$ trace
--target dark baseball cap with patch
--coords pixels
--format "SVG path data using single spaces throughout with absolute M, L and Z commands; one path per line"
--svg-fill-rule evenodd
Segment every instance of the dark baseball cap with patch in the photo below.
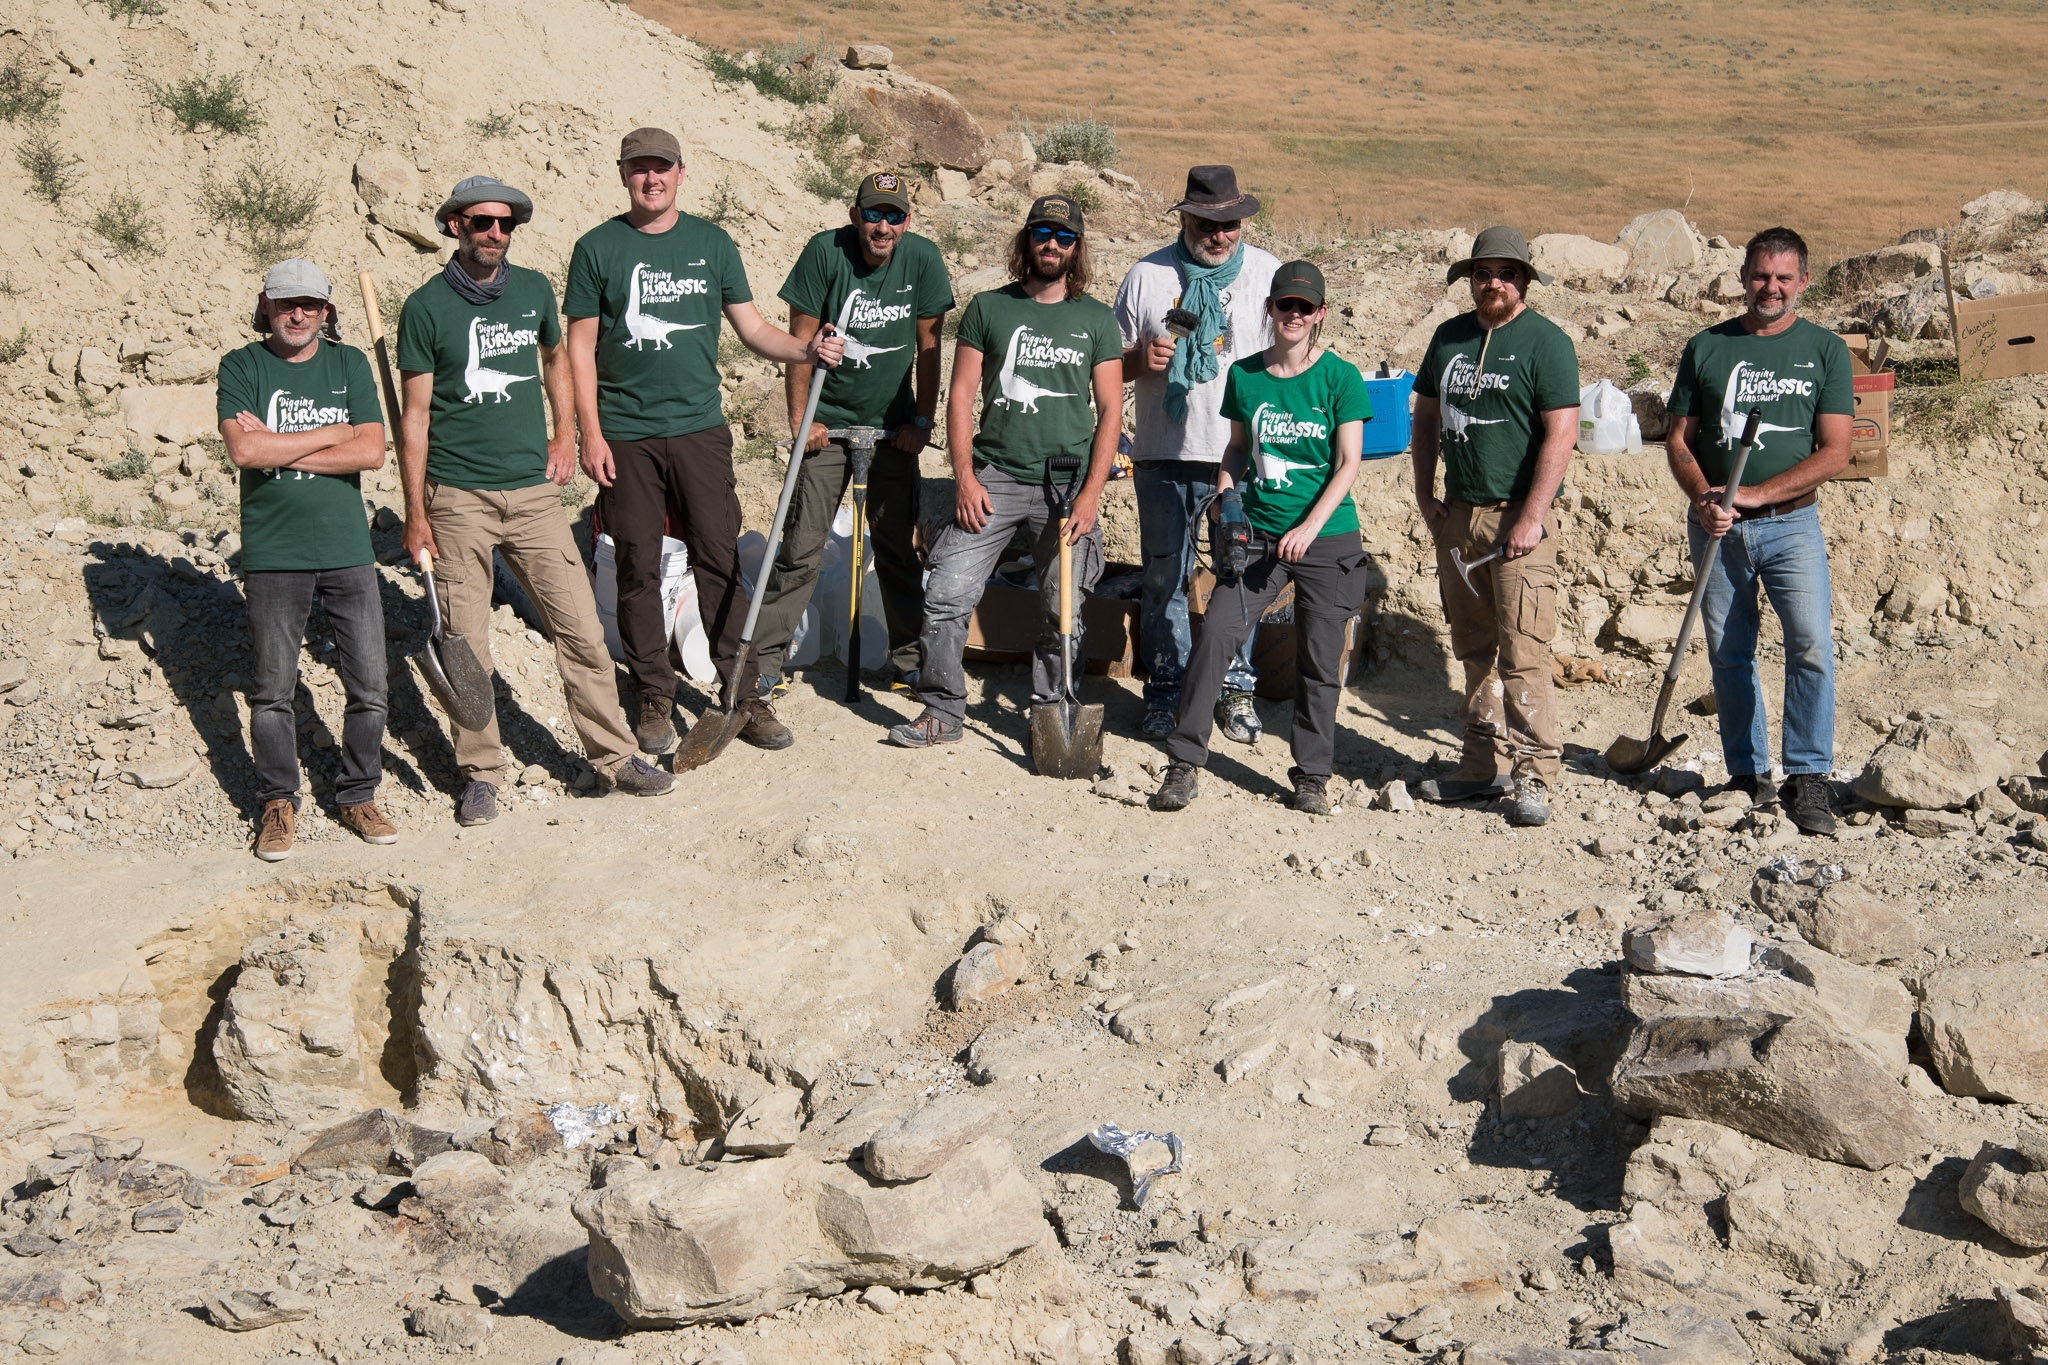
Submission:
M 622 138 L 619 160 L 622 164 L 642 157 L 659 158 L 671 164 L 681 164 L 683 159 L 678 139 L 667 130 L 650 127 L 642 127 L 631 131 Z
M 902 176 L 896 172 L 884 170 L 871 173 L 860 182 L 855 199 L 855 208 L 896 207 L 907 214 L 912 210 L 907 186 Z
M 1326 301 L 1324 277 L 1317 266 L 1305 260 L 1295 260 L 1281 265 L 1274 275 L 1269 292 L 1269 301 L 1295 297 L 1321 307 Z
M 1025 227 L 1044 225 L 1070 230 L 1078 236 L 1084 233 L 1083 215 L 1080 206 L 1067 196 L 1054 194 L 1040 197 L 1033 202 L 1026 219 Z

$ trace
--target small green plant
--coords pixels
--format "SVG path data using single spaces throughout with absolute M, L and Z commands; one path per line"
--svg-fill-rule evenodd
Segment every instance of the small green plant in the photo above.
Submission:
M 26 293 L 24 289 L 13 280 L 11 272 L 0 272 L 0 297 L 16 297 Z
M 22 54 L 17 54 L 0 67 L 0 121 L 38 123 L 54 119 L 60 92 L 46 80 L 41 71 Z
M 216 178 L 210 171 L 202 180 L 199 198 L 201 207 L 213 221 L 224 228 L 230 240 L 241 246 L 253 264 L 264 267 L 294 253 L 304 245 L 321 200 L 317 180 L 294 181 L 279 164 L 266 164 L 252 153 L 230 177 Z
M 160 248 L 162 239 L 159 227 L 140 194 L 130 187 L 114 191 L 94 211 L 87 225 L 111 246 L 117 255 L 126 256 L 150 253 Z
M 950 219 L 933 230 L 932 239 L 946 255 L 957 256 L 978 249 L 979 241 L 977 234 L 959 219 Z
M 176 523 L 167 505 L 152 498 L 143 511 L 140 520 L 141 525 L 149 529 L 168 532 L 175 529 Z
M 715 185 L 710 199 L 701 216 L 710 222 L 722 226 L 737 220 L 743 211 L 737 192 L 730 179 L 723 176 Z
M 26 354 L 32 338 L 32 332 L 28 325 L 23 324 L 12 338 L 0 338 L 0 365 L 11 364 L 23 358 Z
M 1647 358 L 1640 353 L 1631 353 L 1627 358 L 1627 368 L 1620 385 L 1623 389 L 1628 389 L 1649 378 L 1651 374 L 1651 368 Z
M 111 18 L 124 19 L 133 24 L 137 19 L 159 17 L 168 12 L 164 0 L 97 0 L 104 4 Z
M 501 111 L 492 111 L 479 118 L 469 120 L 469 128 L 480 138 L 486 140 L 502 139 L 510 136 L 516 129 L 512 114 Z
M 217 434 L 201 435 L 196 442 L 206 454 L 212 457 L 219 470 L 230 479 L 238 479 L 240 472 L 230 457 L 224 440 Z
M 122 481 L 143 478 L 151 472 L 151 462 L 146 452 L 131 444 L 121 457 L 105 466 L 103 472 L 108 479 Z
M 214 74 L 209 71 L 189 75 L 174 83 L 150 82 L 148 87 L 153 101 L 172 115 L 186 132 L 191 133 L 210 128 L 233 135 L 251 132 L 262 124 L 262 116 L 250 99 L 244 85 L 245 77 L 239 73 Z
M 1925 441 L 1957 457 L 1977 438 L 2004 439 L 2009 422 L 1996 383 L 1963 374 L 1953 353 L 1903 360 L 1896 365 L 1897 382 L 1892 401 L 1895 426 L 1913 429 Z
M 199 497 L 210 504 L 225 505 L 229 500 L 227 487 L 218 479 L 210 476 L 202 481 L 199 490 Z
M 83 519 L 92 522 L 98 519 L 93 500 L 81 481 L 62 492 L 60 506 L 63 517 Z
M 1053 163 L 1082 163 L 1098 168 L 1113 166 L 1120 156 L 1114 124 L 1095 119 L 1092 109 L 1086 117 L 1064 115 L 1056 119 L 1042 136 L 1034 138 L 1035 148 L 1041 161 Z
M 738 55 L 715 48 L 706 48 L 702 62 L 716 83 L 729 86 L 750 82 L 760 94 L 800 106 L 821 104 L 828 100 L 837 83 L 836 69 L 820 41 L 800 38 L 793 43 L 777 44 L 768 51 Z
M 1093 182 L 1077 180 L 1060 186 L 1059 193 L 1071 200 L 1085 213 L 1094 212 L 1102 206 L 1102 199 Z
M 53 205 L 60 203 L 78 179 L 80 162 L 60 148 L 48 129 L 39 127 L 29 133 L 16 148 L 16 160 L 28 177 L 32 194 Z

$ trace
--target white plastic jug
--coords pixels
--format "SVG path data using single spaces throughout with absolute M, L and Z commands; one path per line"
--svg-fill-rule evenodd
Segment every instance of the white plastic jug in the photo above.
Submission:
M 1590 454 L 1620 454 L 1630 449 L 1629 429 L 1633 416 L 1633 407 L 1628 395 L 1609 380 L 1603 378 L 1581 390 L 1579 449 Z M 1641 448 L 1638 434 L 1636 448 Z

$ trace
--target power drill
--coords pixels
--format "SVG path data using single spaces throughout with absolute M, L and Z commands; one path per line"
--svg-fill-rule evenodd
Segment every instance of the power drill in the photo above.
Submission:
M 1219 496 L 1220 509 L 1217 536 L 1230 580 L 1241 580 L 1248 566 L 1251 529 L 1243 508 L 1242 497 L 1234 487 L 1223 491 Z

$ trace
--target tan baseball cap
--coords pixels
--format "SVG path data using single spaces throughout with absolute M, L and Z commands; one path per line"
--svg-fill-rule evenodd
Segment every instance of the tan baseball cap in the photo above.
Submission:
M 659 157 L 673 164 L 680 164 L 683 159 L 679 141 L 672 133 L 659 128 L 643 127 L 629 132 L 622 140 L 619 161 L 623 163 L 640 157 Z

